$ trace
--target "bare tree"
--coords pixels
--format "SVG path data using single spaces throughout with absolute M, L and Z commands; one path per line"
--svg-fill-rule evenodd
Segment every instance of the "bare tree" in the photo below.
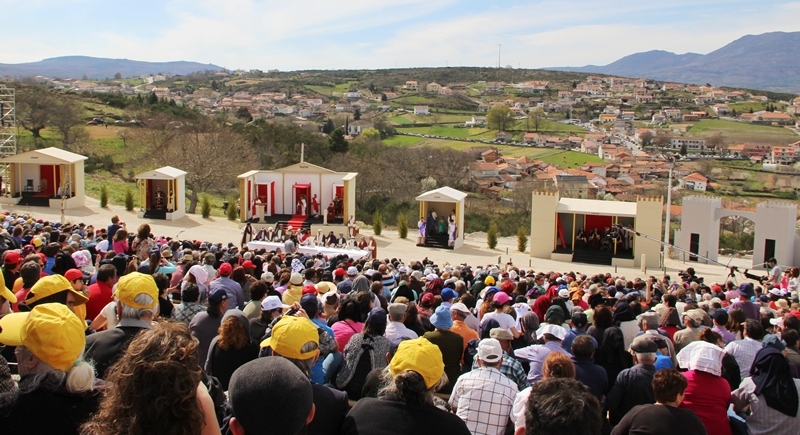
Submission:
M 74 128 L 81 124 L 82 120 L 78 106 L 75 102 L 68 98 L 62 98 L 53 100 L 52 107 L 52 112 L 49 119 L 49 123 L 59 130 L 62 135 L 62 147 L 66 150 L 70 150 L 70 145 L 75 141 Z

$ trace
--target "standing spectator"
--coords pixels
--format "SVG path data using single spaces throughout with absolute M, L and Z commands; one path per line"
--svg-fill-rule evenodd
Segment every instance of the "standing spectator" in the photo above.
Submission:
M 575 378 L 579 381 L 587 386 L 594 397 L 601 401 L 607 390 L 608 383 L 607 374 L 604 368 L 594 363 L 592 359 L 596 348 L 591 336 L 583 335 L 574 339 L 571 347 L 572 361 L 575 366 L 576 374 Z
M 650 341 L 641 341 L 631 348 L 636 364 L 632 368 L 621 371 L 617 377 L 616 381 L 606 399 L 606 407 L 609 411 L 611 425 L 616 425 L 626 413 L 636 406 L 641 405 L 655 403 L 655 399 L 652 386 L 653 377 L 656 371 L 654 365 L 656 359 L 657 345 Z
M 602 424 L 601 408 L 599 402 L 595 399 L 584 385 L 574 379 L 566 378 L 549 378 L 533 384 L 526 407 L 524 428 L 517 430 L 516 435 L 549 435 L 553 434 L 568 435 L 599 435 Z
M 680 407 L 694 412 L 700 419 L 709 435 L 728 435 L 733 434 L 728 420 L 727 411 L 731 401 L 731 390 L 727 381 L 721 377 L 722 371 L 722 361 L 725 353 L 719 346 L 703 341 L 696 341 L 686 346 L 678 355 L 678 361 L 681 368 L 689 370 L 683 374 L 687 381 L 687 387 Z
M 422 336 L 438 347 L 442 354 L 448 381 L 448 385 L 441 389 L 441 393 L 449 394 L 461 372 L 460 363 L 463 356 L 463 338 L 450 330 L 453 323 L 450 308 L 439 306 L 430 320 L 435 328 L 433 332 L 427 332 Z
M 164 322 L 138 335 L 133 339 L 117 364 L 112 367 L 108 374 L 108 387 L 98 412 L 82 428 L 85 435 L 108 435 L 124 433 L 190 433 L 202 435 L 214 435 L 220 433 L 213 402 L 206 387 L 201 382 L 196 349 L 197 343 L 190 335 L 186 325 Z
M 223 390 L 227 392 L 230 379 L 235 370 L 246 363 L 258 357 L 259 351 L 258 343 L 250 342 L 250 326 L 248 320 L 240 310 L 229 310 L 223 315 L 218 335 L 211 341 L 204 367 L 205 373 L 218 379 Z
M 119 228 L 115 233 L 112 239 L 111 238 L 112 244 L 111 248 L 114 252 L 119 255 L 124 255 L 128 253 L 129 249 L 129 245 L 127 239 L 128 234 L 125 229 Z M 143 259 L 147 257 L 143 257 Z
M 126 227 L 125 222 L 121 222 L 118 216 L 116 215 L 111 218 L 111 224 L 107 228 L 107 240 L 112 240 L 116 233 L 119 229 L 125 229 Z
M 612 435 L 646 434 L 653 435 L 671 435 L 675 434 L 690 435 L 705 435 L 706 431 L 703 424 L 695 413 L 689 410 L 679 408 L 683 400 L 687 384 L 685 377 L 675 369 L 665 369 L 657 372 L 654 376 L 652 386 L 656 401 L 654 405 L 640 405 L 631 409 L 614 429 Z
M 472 434 L 487 435 L 499 435 L 504 433 L 509 421 L 512 406 L 518 389 L 515 383 L 502 374 L 499 370 L 503 357 L 503 350 L 498 340 L 490 338 L 482 340 L 478 346 L 477 360 L 478 368 L 460 377 L 454 387 L 449 402 L 459 417 L 464 420 Z
M 750 369 L 757 353 L 762 347 L 761 341 L 764 335 L 764 330 L 759 321 L 753 319 L 749 319 L 745 322 L 744 329 L 744 339 L 740 340 L 736 340 L 726 345 L 724 351 L 734 356 L 740 369 L 740 375 L 742 379 L 750 376 Z
M 223 314 L 227 311 L 228 299 L 227 293 L 223 290 L 219 290 L 208 296 L 208 306 L 204 312 L 197 313 L 188 324 L 192 334 L 198 341 L 198 353 L 199 361 L 205 361 L 207 358 L 208 350 L 212 340 L 217 335 Z
M 195 315 L 205 310 L 204 306 L 198 302 L 199 298 L 199 287 L 195 284 L 192 283 L 185 286 L 181 292 L 181 303 L 174 308 L 172 314 L 173 319 L 185 324 L 189 325 Z
M 125 352 L 131 340 L 142 331 L 151 329 L 151 323 L 155 318 L 158 312 L 158 289 L 152 276 L 137 272 L 133 272 L 120 278 L 116 286 L 117 314 L 120 320 L 115 328 L 93 334 L 86 338 L 86 354 L 88 359 L 94 360 L 98 378 L 105 379 L 106 370 L 112 366 Z
M 85 342 L 84 323 L 63 304 L 48 303 L 35 306 L 30 313 L 12 313 L 0 319 L 0 343 L 16 347 L 15 351 L 20 377 L 18 390 L 0 395 L 0 426 L 4 434 L 77 434 L 79 426 L 97 410 L 99 393 L 96 389 L 93 366 L 82 358 Z M 42 410 L 42 415 L 30 415 L 36 410 Z
M 305 433 L 307 426 L 315 417 L 316 413 L 324 411 L 315 408 L 313 387 L 303 373 L 287 359 L 278 357 L 258 358 L 242 366 L 232 376 L 228 394 L 234 417 L 230 420 L 230 432 L 234 435 L 257 434 L 268 430 L 272 433 L 281 434 L 290 434 Z
M 383 376 L 384 386 L 378 393 L 378 398 L 362 398 L 348 414 L 341 431 L 341 435 L 419 435 L 436 434 L 469 435 L 470 431 L 460 418 L 435 406 L 435 391 L 447 383 L 440 349 L 424 338 L 402 341 Z
M 228 263 L 222 263 L 217 271 L 218 277 L 212 281 L 209 287 L 211 293 L 223 290 L 227 295 L 228 302 L 227 309 L 243 309 L 245 305 L 244 295 L 241 286 L 236 282 L 229 278 L 232 273 L 232 266 Z M 299 302 L 299 299 L 295 302 Z
M 800 394 L 800 380 L 791 378 L 789 364 L 779 350 L 770 346 L 762 349 L 757 353 L 752 366 L 751 375 L 743 380 L 741 386 L 736 390 L 732 392 L 732 401 L 737 412 L 745 412 L 749 406 L 750 413 L 746 421 L 749 433 L 753 435 L 792 434 L 800 433 L 800 402 L 798 398 Z
M 149 224 L 144 223 L 138 227 L 136 236 L 133 240 L 130 248 L 137 257 L 141 260 L 147 260 L 150 256 L 150 250 L 154 248 L 158 248 L 154 238 L 151 237 L 151 229 Z M 158 264 L 150 265 L 151 271 L 155 272 L 154 268 L 158 268 Z

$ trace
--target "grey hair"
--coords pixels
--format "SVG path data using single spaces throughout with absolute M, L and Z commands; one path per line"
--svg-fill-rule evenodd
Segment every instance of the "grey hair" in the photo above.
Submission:
M 304 360 L 290 358 L 280 355 L 294 364 L 297 367 L 307 376 L 310 376 L 310 371 L 315 362 L 316 362 L 317 356 L 312 357 Z M 301 346 L 300 353 L 305 353 L 314 351 L 320 348 L 316 342 L 310 341 Z M 279 354 L 273 350 L 273 354 L 278 355 Z
M 139 320 L 143 316 L 148 314 L 154 318 L 158 312 L 158 303 L 153 308 L 145 309 L 140 309 L 131 307 L 120 301 L 122 309 L 120 318 L 126 318 Z M 153 298 L 149 295 L 144 293 L 139 293 L 134 299 L 135 302 L 140 305 L 149 305 L 155 302 Z
M 19 387 L 20 393 L 27 393 L 42 389 L 49 391 L 56 391 L 63 383 L 68 392 L 76 394 L 93 391 L 95 382 L 95 369 L 93 364 L 83 359 L 83 352 L 67 371 L 64 371 L 54 368 L 34 355 L 28 348 L 22 347 L 23 351 L 37 358 L 38 362 L 35 373 L 25 377 L 25 381 L 20 383 Z
M 637 353 L 636 356 L 639 363 L 646 364 L 654 364 L 657 358 L 656 353 Z

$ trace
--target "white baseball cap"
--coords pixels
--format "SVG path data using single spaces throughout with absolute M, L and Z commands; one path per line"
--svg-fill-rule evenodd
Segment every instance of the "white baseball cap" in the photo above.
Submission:
M 468 308 L 465 304 L 459 302 L 451 305 L 451 311 L 455 310 L 461 312 L 461 313 L 470 314 L 470 312 Z
M 541 327 L 536 331 L 537 338 L 541 339 L 545 334 L 549 334 L 554 336 L 560 340 L 564 339 L 566 331 L 561 326 L 549 324 Z
M 358 271 L 356 267 L 352 266 L 347 269 L 347 275 L 350 276 L 354 276 L 358 275 Z
M 503 351 L 499 341 L 493 338 L 488 338 L 480 341 L 478 347 L 478 359 L 488 363 L 495 363 L 501 360 L 503 356 Z
M 263 311 L 270 311 L 279 308 L 287 309 L 291 307 L 290 306 L 282 303 L 281 299 L 277 296 L 269 296 L 262 301 L 261 306 Z

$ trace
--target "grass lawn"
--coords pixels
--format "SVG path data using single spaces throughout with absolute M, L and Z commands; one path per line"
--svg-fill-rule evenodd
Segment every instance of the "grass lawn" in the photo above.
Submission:
M 798 136 L 786 128 L 780 127 L 764 126 L 732 121 L 707 119 L 699 121 L 689 129 L 689 135 L 699 137 L 708 137 L 717 134 L 722 134 L 727 143 L 744 143 L 748 142 L 757 143 L 766 143 L 774 145 L 794 143 L 798 140 Z
M 432 103 L 436 101 L 436 99 L 423 96 L 415 95 L 406 96 L 397 98 L 392 100 L 393 103 L 409 105 L 424 105 Z
M 332 96 L 332 94 L 334 90 L 334 88 L 326 86 L 306 85 L 304 87 L 319 94 L 327 96 Z
M 755 112 L 759 111 L 764 110 L 766 106 L 765 103 L 757 101 L 748 101 L 750 102 L 730 103 L 729 102 L 728 107 L 732 110 L 736 110 L 738 114 L 749 112 L 751 109 Z
M 387 145 L 392 146 L 410 146 L 415 145 L 422 141 L 424 138 L 419 137 L 415 136 L 397 135 L 393 135 L 382 141 Z
M 432 126 L 428 127 L 401 127 L 396 130 L 409 133 L 413 133 L 425 135 L 442 136 L 450 138 L 466 138 L 470 133 L 471 129 L 462 128 L 446 126 Z
M 410 115 L 406 114 L 408 115 L 401 115 L 395 116 L 391 118 L 391 121 L 397 124 L 404 125 L 414 123 L 409 118 L 413 116 L 414 115 Z
M 586 163 L 604 163 L 603 159 L 597 156 L 574 151 L 552 150 L 548 150 L 548 151 L 537 156 L 536 159 L 541 160 L 549 164 L 554 165 L 560 168 L 577 168 Z
M 352 85 L 356 84 L 358 82 L 356 81 L 351 81 L 345 83 L 339 84 L 334 87 L 332 92 L 333 96 L 337 96 L 336 95 L 340 96 L 349 91 Z

